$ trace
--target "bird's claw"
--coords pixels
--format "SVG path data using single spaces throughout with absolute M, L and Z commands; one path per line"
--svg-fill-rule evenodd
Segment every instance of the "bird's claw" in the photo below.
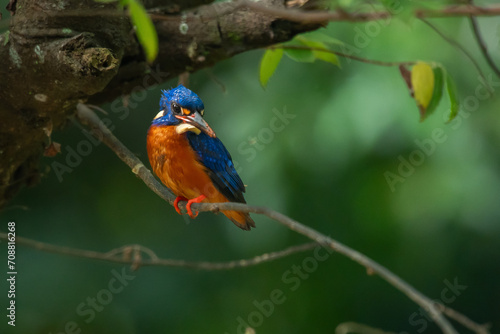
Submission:
M 191 205 L 194 203 L 199 203 L 203 201 L 206 197 L 205 195 L 200 195 L 200 196 L 193 199 L 188 200 L 188 199 L 182 196 L 177 196 L 173 204 L 175 209 L 178 214 L 182 215 L 182 213 L 178 205 L 179 201 L 187 201 L 186 208 L 188 214 L 190 218 L 194 219 L 198 216 L 198 212 L 194 213 L 192 212 Z
M 195 218 L 198 216 L 198 212 L 197 211 L 194 215 L 191 209 L 191 205 L 194 203 L 199 203 L 203 201 L 206 197 L 205 195 L 202 195 L 198 197 L 190 200 L 187 202 L 186 207 L 187 212 L 190 218 L 194 219 Z
M 181 201 L 187 201 L 187 198 L 186 198 L 182 196 L 177 196 L 175 200 L 174 199 L 174 204 L 173 204 L 176 211 L 179 215 L 182 215 L 182 213 L 179 207 L 178 208 L 178 203 Z

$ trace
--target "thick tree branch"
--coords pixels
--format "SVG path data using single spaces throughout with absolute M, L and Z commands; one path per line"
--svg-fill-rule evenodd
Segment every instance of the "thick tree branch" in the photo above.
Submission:
M 400 291 L 428 312 L 430 316 L 445 334 L 457 333 L 453 327 L 443 315 L 442 308 L 402 279 L 383 266 L 361 253 L 337 241 L 278 212 L 267 208 L 238 203 L 200 203 L 192 205 L 192 209 L 200 211 L 208 211 L 217 212 L 223 210 L 232 210 L 265 215 L 292 230 L 303 235 L 324 247 L 328 247 L 365 267 L 370 274 L 376 274 Z M 89 127 L 94 135 L 118 155 L 131 169 L 133 173 L 140 177 L 147 186 L 162 198 L 172 204 L 175 197 L 170 191 L 158 182 L 138 158 L 134 155 L 107 129 L 94 112 L 83 104 L 78 104 L 77 116 L 81 123 Z M 180 202 L 179 208 L 185 209 L 186 202 Z M 461 322 L 464 326 L 468 325 Z
M 244 8 L 233 2 L 217 2 L 191 10 L 187 10 L 178 15 L 168 15 L 155 11 L 150 14 L 154 22 L 159 38 L 160 46 L 157 61 L 149 68 L 144 62 L 140 53 L 142 63 L 138 62 L 137 56 L 123 63 L 118 73 L 102 92 L 93 96 L 89 99 L 90 103 L 97 104 L 110 101 L 119 96 L 128 94 L 135 89 L 148 87 L 159 82 L 154 80 L 145 83 L 144 76 L 145 71 L 150 72 L 151 76 L 159 77 L 164 81 L 185 72 L 193 72 L 200 69 L 212 66 L 216 63 L 242 52 L 270 45 L 289 40 L 298 33 L 320 28 L 320 24 L 301 23 L 291 22 L 249 9 Z M 282 0 L 265 0 L 260 2 L 265 6 L 279 8 L 285 8 Z

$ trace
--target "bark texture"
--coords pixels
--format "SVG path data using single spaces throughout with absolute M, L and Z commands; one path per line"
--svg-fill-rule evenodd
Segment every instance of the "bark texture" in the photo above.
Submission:
M 36 184 L 41 176 L 38 169 L 40 159 L 49 142 L 50 133 L 64 127 L 68 116 L 74 113 L 76 104 L 81 101 L 96 104 L 110 101 L 118 97 L 169 79 L 185 71 L 193 72 L 242 52 L 288 40 L 298 33 L 317 28 L 317 25 L 294 23 L 242 8 L 236 9 L 235 3 L 225 2 L 212 3 L 206 0 L 175 1 L 171 0 L 144 0 L 144 4 L 152 14 L 159 37 L 159 55 L 156 62 L 150 66 L 146 63 L 141 47 L 137 41 L 129 18 L 117 9 L 116 4 L 104 4 L 89 0 L 16 0 L 9 4 L 12 15 L 8 31 L 0 35 L 0 153 L 0 209 L 24 186 Z M 284 0 L 262 0 L 265 5 L 284 8 Z

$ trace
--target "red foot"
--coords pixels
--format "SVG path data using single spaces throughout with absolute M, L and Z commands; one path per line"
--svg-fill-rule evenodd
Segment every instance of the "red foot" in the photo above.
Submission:
M 198 212 L 194 215 L 191 209 L 191 205 L 194 203 L 199 203 L 203 201 L 206 197 L 205 195 L 200 195 L 199 197 L 189 200 L 187 204 L 186 205 L 186 209 L 189 216 L 193 219 L 197 217 L 198 213 Z
M 186 198 L 182 196 L 177 196 L 175 200 L 174 199 L 174 204 L 173 204 L 176 211 L 179 215 L 183 215 L 182 214 L 178 206 L 179 201 L 187 201 L 187 198 Z

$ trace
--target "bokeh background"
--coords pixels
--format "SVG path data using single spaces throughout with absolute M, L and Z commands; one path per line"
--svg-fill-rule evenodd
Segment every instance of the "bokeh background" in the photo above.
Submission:
M 273 208 L 364 253 L 393 271 L 431 298 L 442 301 L 480 323 L 491 322 L 495 333 L 500 327 L 500 288 L 498 282 L 500 258 L 500 155 L 499 151 L 500 133 L 500 80 L 485 64 L 465 18 L 433 20 L 446 33 L 455 36 L 479 62 L 496 95 L 474 100 L 479 88 L 484 93 L 477 71 L 466 57 L 419 21 L 394 19 L 389 22 L 365 24 L 333 23 L 321 31 L 356 48 L 354 54 L 365 58 L 392 61 L 420 60 L 441 62 L 456 80 L 461 100 L 469 99 L 469 112 L 462 108 L 456 121 L 445 125 L 450 103 L 443 100 L 433 116 L 419 124 L 418 111 L 396 67 L 382 67 L 341 59 L 342 69 L 320 61 L 310 64 L 297 63 L 285 57 L 264 91 L 258 83 L 258 68 L 262 49 L 242 54 L 190 76 L 190 87 L 203 99 L 206 109 L 205 117 L 229 150 L 247 187 L 247 202 Z M 16 328 L 7 327 L 4 314 L 1 333 L 91 333 L 239 333 L 239 318 L 254 326 L 257 333 L 332 333 L 340 323 L 351 321 L 395 332 L 435 333 L 440 330 L 421 314 L 418 306 L 380 278 L 368 275 L 364 268 L 335 253 L 319 264 L 294 291 L 283 275 L 315 254 L 311 251 L 250 268 L 211 272 L 161 267 L 144 267 L 133 273 L 120 265 L 52 254 L 21 246 L 17 248 Z M 79 124 L 70 121 L 65 129 L 53 134 L 53 140 L 62 144 L 63 154 L 41 161 L 45 176 L 38 186 L 25 190 L 0 214 L 1 230 L 6 231 L 8 221 L 16 221 L 17 235 L 53 244 L 104 252 L 128 244 L 139 244 L 154 250 L 159 257 L 190 260 L 219 261 L 247 258 L 306 242 L 307 239 L 262 216 L 253 215 L 258 227 L 249 233 L 238 229 L 223 216 L 203 212 L 195 221 L 177 215 L 172 207 L 153 194 L 104 144 L 98 145 L 60 180 L 50 168 L 54 161 L 66 164 L 68 147 L 75 150 L 86 139 Z M 177 85 L 173 80 L 130 97 L 126 112 L 121 102 L 104 106 L 116 134 L 147 166 L 146 132 L 157 110 L 160 91 Z M 96 297 L 122 269 L 135 277 L 87 323 L 89 315 L 76 312 L 80 304 Z M 418 142 L 429 142 L 435 129 L 442 129 L 446 138 L 427 153 L 418 165 L 391 189 L 385 176 L 388 171 L 397 175 L 401 162 L 419 154 Z M 500 21 L 496 18 L 480 18 L 482 33 L 498 65 Z M 269 299 L 273 289 L 282 290 L 284 301 L 259 319 L 256 304 Z M 284 110 L 295 117 L 280 131 L 268 135 L 271 119 Z M 6 280 L 0 281 L 1 300 L 6 300 Z M 453 293 L 446 283 L 458 282 L 461 287 Z M 366 44 L 360 45 L 359 34 L 367 34 Z M 1 258 L 6 259 L 6 245 L 2 241 Z

